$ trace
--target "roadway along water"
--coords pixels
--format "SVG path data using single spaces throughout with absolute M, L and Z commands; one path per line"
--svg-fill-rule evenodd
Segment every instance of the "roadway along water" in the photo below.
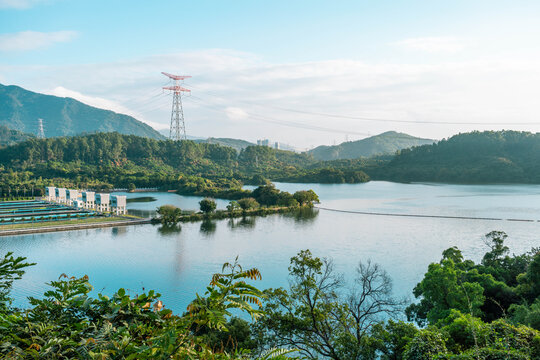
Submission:
M 540 185 L 508 185 L 476 186 L 429 184 L 400 184 L 385 182 L 372 182 L 355 185 L 277 184 L 279 188 L 289 191 L 312 188 L 320 195 L 322 207 L 350 211 L 342 212 L 319 210 L 297 215 L 272 215 L 266 217 L 183 224 L 180 232 L 162 232 L 159 226 L 148 225 L 17 236 L 0 238 L 0 253 L 12 251 L 37 263 L 15 286 L 14 293 L 18 305 L 23 304 L 25 296 L 39 296 L 46 288 L 45 283 L 64 273 L 76 276 L 88 275 L 96 290 L 109 294 L 123 286 L 134 294 L 153 288 L 162 294 L 165 305 L 178 312 L 183 311 L 196 292 L 203 292 L 212 274 L 219 271 L 223 262 L 235 260 L 236 255 L 245 267 L 258 267 L 263 275 L 259 288 L 286 286 L 289 258 L 302 249 L 310 249 L 315 255 L 333 257 L 337 269 L 351 281 L 358 261 L 372 260 L 381 264 L 394 280 L 395 293 L 399 296 L 412 296 L 412 288 L 421 278 L 430 262 L 439 262 L 442 250 L 457 245 L 468 258 L 478 261 L 486 250 L 482 236 L 493 230 L 507 231 L 509 237 L 507 244 L 512 252 L 520 253 L 540 244 L 538 237 L 540 222 L 526 222 L 461 219 L 465 217 L 539 220 L 540 216 Z M 136 193 L 127 195 L 131 197 L 151 196 L 157 201 L 129 203 L 129 209 L 150 212 L 159 205 L 171 203 L 185 209 L 196 208 L 200 198 L 164 193 Z M 428 217 L 374 216 L 353 212 L 367 212 L 445 216 L 461 218 Z M 219 206 L 224 207 L 227 202 L 220 201 Z

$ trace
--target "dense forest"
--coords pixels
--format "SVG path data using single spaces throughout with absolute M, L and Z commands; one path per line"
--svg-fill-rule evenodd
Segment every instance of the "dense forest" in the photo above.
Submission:
M 15 144 L 26 140 L 33 137 L 32 135 L 28 134 L 15 130 L 13 130 L 4 125 L 0 125 L 0 147 L 10 146 Z
M 166 189 L 178 189 L 187 194 L 216 196 L 240 189 L 244 183 L 252 183 L 253 179 L 260 179 L 253 184 L 258 185 L 269 180 L 330 183 L 361 182 L 370 179 L 359 168 L 361 162 L 355 162 L 356 169 L 344 164 L 331 164 L 314 160 L 310 155 L 278 150 L 260 146 L 249 146 L 239 152 L 232 148 L 213 144 L 188 141 L 175 142 L 167 140 L 157 140 L 131 135 L 123 135 L 116 133 L 100 133 L 81 136 L 40 139 L 33 138 L 15 145 L 0 149 L 0 178 L 2 185 L 0 192 L 5 196 L 6 192 L 12 193 L 17 189 L 41 188 L 46 185 L 71 186 L 100 189 L 138 187 L 160 187 Z
M 131 296 L 122 288 L 113 294 L 90 296 L 92 288 L 89 277 L 75 278 L 62 274 L 58 280 L 49 282 L 50 289 L 41 297 L 31 297 L 29 308 L 21 309 L 12 306 L 10 291 L 14 282 L 23 276 L 28 263 L 10 253 L 0 260 L 0 354 L 7 359 L 53 358 L 58 359 L 231 359 L 436 360 L 535 360 L 540 358 L 540 248 L 518 255 L 510 255 L 504 243 L 507 234 L 495 231 L 486 235 L 487 252 L 480 263 L 465 259 L 457 247 L 445 250 L 441 261 L 430 264 L 423 278 L 413 291 L 418 302 L 407 306 L 408 302 L 393 296 L 391 279 L 379 265 L 368 261 L 358 263 L 355 279 L 346 279 L 334 269 L 331 259 L 318 257 L 305 249 L 291 258 L 289 269 L 289 287 L 261 291 L 256 284 L 262 275 L 257 268 L 244 269 L 236 261 L 224 264 L 220 272 L 213 276 L 204 294 L 197 294 L 184 313 L 175 315 L 160 300 L 160 294 L 150 291 Z M 404 307 L 408 316 L 421 326 L 403 321 Z
M 309 153 L 297 153 L 260 146 L 249 146 L 237 152 L 234 148 L 213 144 L 188 141 L 175 142 L 114 133 L 102 133 L 80 136 L 43 139 L 31 138 L 17 144 L 0 149 L 0 197 L 17 192 L 28 195 L 31 188 L 38 189 L 46 185 L 69 186 L 99 189 L 138 187 L 159 187 L 165 189 L 179 189 L 182 193 L 237 199 L 243 184 L 261 185 L 269 181 L 321 183 L 354 183 L 365 182 L 371 179 L 407 182 L 485 183 L 540 183 L 540 134 L 511 131 L 462 133 L 430 145 L 425 145 L 399 151 L 395 154 L 365 158 L 318 161 Z
M 419 182 L 480 183 L 540 183 L 540 134 L 534 134 L 529 132 L 507 131 L 490 131 L 480 132 L 476 131 L 469 133 L 459 134 L 431 145 L 425 145 L 399 151 L 395 157 L 387 164 L 366 171 L 372 178 L 404 182 L 414 181 Z

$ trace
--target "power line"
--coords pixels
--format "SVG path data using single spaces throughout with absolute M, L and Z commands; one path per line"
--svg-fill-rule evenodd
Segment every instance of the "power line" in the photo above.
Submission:
M 255 120 L 285 126 L 311 130 L 327 132 L 345 134 L 350 134 L 362 136 L 370 136 L 373 134 L 346 130 L 324 127 L 319 126 L 300 123 L 299 122 L 279 120 L 272 118 L 255 114 L 249 112 L 245 112 L 249 117 Z M 203 99 L 192 95 L 191 100 L 196 102 L 208 108 L 208 109 L 223 113 L 224 108 L 219 108 L 214 105 L 209 104 L 205 103 Z
M 296 109 L 287 108 L 239 100 L 235 100 L 241 103 L 263 107 L 282 111 L 316 116 L 337 118 L 366 121 L 375 122 L 400 123 L 426 124 L 441 125 L 492 125 L 496 126 L 511 125 L 518 125 L 522 126 L 531 125 L 540 125 L 540 122 L 469 122 L 447 121 L 412 120 L 395 119 L 387 118 L 380 118 L 360 116 L 356 116 L 309 111 Z M 221 96 L 215 94 L 204 90 L 198 90 L 211 96 L 224 100 Z M 196 88 L 196 86 L 190 85 L 189 86 Z

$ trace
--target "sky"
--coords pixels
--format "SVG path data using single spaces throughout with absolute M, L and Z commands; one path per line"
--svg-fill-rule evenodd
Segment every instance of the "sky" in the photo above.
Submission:
M 186 132 L 191 136 L 240 138 L 252 141 L 266 138 L 303 149 L 355 140 L 392 130 L 426 138 L 441 139 L 466 131 L 511 129 L 540 132 L 540 1 L 461 0 L 295 1 L 224 0 L 204 1 L 0 0 L 0 84 L 20 86 L 32 91 L 75 98 L 87 104 L 131 115 L 157 129 L 167 129 L 170 123 L 172 95 L 161 88 L 172 84 L 161 72 L 192 76 L 183 83 L 192 93 L 183 97 Z

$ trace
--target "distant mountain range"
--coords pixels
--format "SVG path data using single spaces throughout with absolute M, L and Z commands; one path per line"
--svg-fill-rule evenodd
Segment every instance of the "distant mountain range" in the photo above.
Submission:
M 415 137 L 410 135 L 393 131 L 389 131 L 381 134 L 357 141 L 345 142 L 338 145 L 330 146 L 319 146 L 307 152 L 312 154 L 315 159 L 322 160 L 353 159 L 363 157 L 369 157 L 374 155 L 393 154 L 397 151 L 415 146 L 431 144 L 436 140 Z
M 0 124 L 9 127 L 0 129 L 0 146 L 8 145 L 22 141 L 36 134 L 38 129 L 38 119 L 42 118 L 46 137 L 69 136 L 87 133 L 106 132 L 114 132 L 158 139 L 167 139 L 169 130 L 156 131 L 148 125 L 130 116 L 90 106 L 71 98 L 66 98 L 32 92 L 17 86 L 7 86 L 0 84 Z M 352 142 L 347 142 L 334 146 L 320 146 L 308 152 L 317 160 L 351 159 L 382 154 L 392 154 L 399 150 L 425 144 L 432 144 L 434 140 L 418 138 L 405 134 L 392 131 L 361 140 Z M 255 144 L 245 140 L 228 138 L 207 138 L 188 136 L 189 141 L 213 143 L 233 148 L 238 151 Z M 292 147 L 280 144 L 281 149 L 294 150 Z
M 109 132 L 115 131 L 124 134 L 135 135 L 157 139 L 165 139 L 160 133 L 148 125 L 130 116 L 90 106 L 71 98 L 66 98 L 32 92 L 17 86 L 7 86 L 0 84 L 0 125 L 5 125 L 14 130 L 32 134 L 36 134 L 38 129 L 38 118 L 43 119 L 45 134 L 48 137 L 77 135 L 82 133 Z

